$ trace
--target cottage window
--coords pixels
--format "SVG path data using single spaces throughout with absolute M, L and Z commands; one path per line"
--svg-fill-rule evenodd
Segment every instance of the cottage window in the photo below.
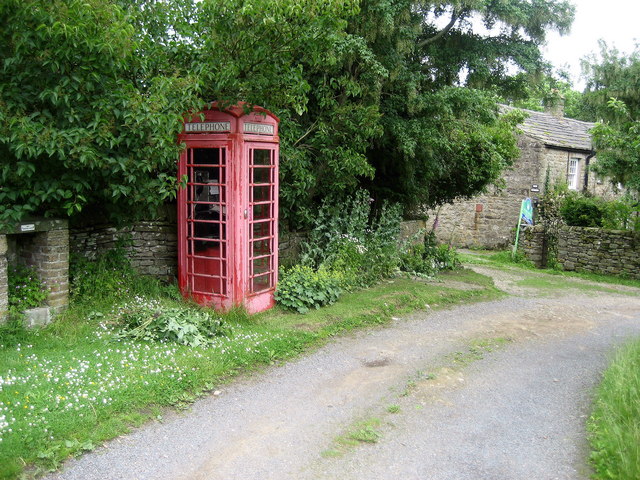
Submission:
M 575 157 L 569 159 L 568 167 L 567 172 L 567 182 L 569 189 L 574 190 L 578 190 L 578 185 L 579 163 L 580 159 Z

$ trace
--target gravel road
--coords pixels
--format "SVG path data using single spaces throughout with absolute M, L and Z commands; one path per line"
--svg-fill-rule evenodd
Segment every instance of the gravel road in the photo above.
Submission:
M 459 479 L 587 479 L 589 475 L 585 426 L 593 390 L 614 346 L 640 333 L 640 290 L 622 287 L 600 291 L 591 288 L 559 291 L 522 287 L 522 276 L 542 274 L 517 271 L 512 273 L 475 266 L 480 272 L 492 275 L 500 287 L 514 294 L 506 299 L 436 312 L 422 312 L 394 321 L 390 327 L 360 332 L 337 340 L 307 357 L 231 383 L 217 394 L 197 401 L 188 412 L 178 413 L 115 440 L 89 454 L 69 462 L 61 472 L 46 477 L 50 480 L 152 480 L 222 479 L 226 480 L 385 479 Z M 377 421 L 380 437 L 377 442 L 347 447 L 335 441 L 357 427 L 359 421 Z

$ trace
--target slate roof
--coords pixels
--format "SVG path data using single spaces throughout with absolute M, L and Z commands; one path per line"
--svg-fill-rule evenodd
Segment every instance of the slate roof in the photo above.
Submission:
M 571 150 L 576 150 L 593 151 L 593 146 L 592 141 L 588 131 L 596 125 L 590 122 L 585 122 L 568 118 L 560 117 L 555 116 L 549 113 L 540 112 L 524 109 L 519 109 L 529 115 L 519 127 L 524 133 L 541 141 L 547 146 Z M 513 107 L 503 106 L 505 110 L 513 109 Z

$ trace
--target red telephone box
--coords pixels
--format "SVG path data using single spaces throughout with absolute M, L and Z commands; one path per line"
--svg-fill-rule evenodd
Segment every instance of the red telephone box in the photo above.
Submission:
M 178 191 L 178 271 L 179 285 L 183 296 L 195 299 L 198 303 L 226 311 L 234 305 L 244 305 L 248 312 L 256 313 L 274 306 L 274 292 L 277 281 L 278 261 L 278 163 L 279 154 L 278 117 L 260 107 L 254 107 L 247 112 L 247 107 L 241 104 L 222 110 L 214 102 L 211 108 L 187 119 L 178 140 L 187 145 L 179 160 L 179 178 L 186 178 L 186 186 Z

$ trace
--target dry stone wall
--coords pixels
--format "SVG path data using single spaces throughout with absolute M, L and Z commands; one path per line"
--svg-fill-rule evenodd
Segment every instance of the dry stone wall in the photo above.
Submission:
M 537 268 L 545 268 L 547 264 L 546 240 L 545 235 L 545 228 L 540 225 L 535 225 L 537 226 L 523 228 L 519 242 L 520 243 L 519 247 L 524 253 L 528 260 L 534 263 Z
M 155 221 L 153 222 L 140 222 L 132 226 L 124 228 L 117 228 L 107 225 L 89 226 L 71 230 L 70 249 L 72 253 L 90 258 L 94 258 L 98 255 L 116 247 L 122 244 L 133 267 L 142 274 L 153 276 L 166 281 L 173 281 L 177 276 L 177 227 L 174 221 Z M 279 265 L 291 266 L 300 260 L 301 247 L 308 237 L 308 232 L 291 232 L 281 229 L 279 241 Z M 421 220 L 402 222 L 402 238 L 408 238 L 425 229 L 425 222 Z
M 71 253 L 93 258 L 119 246 L 123 246 L 127 253 L 133 267 L 142 274 L 152 276 L 169 281 L 175 278 L 177 274 L 177 234 L 175 222 L 157 221 L 140 222 L 132 226 L 123 228 L 117 228 L 107 225 L 102 225 L 73 229 L 71 233 Z
M 627 231 L 611 231 L 594 228 L 578 227 L 565 227 L 561 230 L 558 242 L 558 262 L 564 270 L 590 272 L 595 273 L 624 276 L 640 279 L 640 233 Z
M 627 231 L 617 231 L 583 227 L 561 227 L 558 236 L 558 246 L 557 261 L 560 267 L 567 271 L 574 271 L 623 276 L 640 279 L 640 233 Z M 537 226 L 526 230 L 523 236 L 523 250 L 529 259 L 539 266 L 545 266 L 545 233 L 543 227 Z

